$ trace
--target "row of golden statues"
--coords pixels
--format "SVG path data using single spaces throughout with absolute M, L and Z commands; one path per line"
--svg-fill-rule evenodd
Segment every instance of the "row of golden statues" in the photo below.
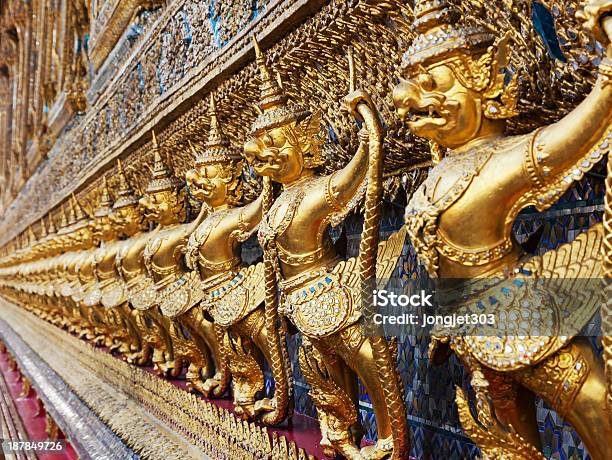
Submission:
M 152 362 L 159 375 L 178 376 L 185 370 L 189 388 L 213 398 L 224 395 L 231 384 L 237 415 L 275 426 L 292 415 L 292 375 L 285 337 L 296 330 L 303 336 L 298 361 L 317 409 L 324 451 L 352 458 L 402 458 L 408 455 L 409 431 L 394 346 L 382 337 L 364 335 L 359 320 L 369 312 L 368 279 L 389 277 L 401 253 L 406 233 L 431 277 L 477 279 L 498 277 L 502 281 L 461 300 L 455 307 L 467 308 L 512 282 L 524 300 L 537 298 L 521 280 L 551 277 L 602 278 L 605 231 L 598 224 L 569 244 L 541 256 L 526 257 L 512 238 L 512 225 L 519 211 L 531 205 L 543 211 L 607 154 L 612 137 L 611 0 L 592 0 L 579 14 L 584 26 L 609 48 L 599 67 L 599 77 L 589 96 L 561 121 L 522 136 L 506 136 L 506 121 L 516 115 L 518 79 L 505 76 L 512 41 L 481 28 L 459 26 L 459 13 L 444 0 L 416 1 L 414 27 L 419 34 L 402 59 L 404 79 L 393 89 L 393 103 L 413 134 L 431 140 L 436 164 L 408 202 L 405 226 L 385 242 L 378 243 L 384 129 L 368 94 L 352 87 L 343 104 L 360 123 L 359 146 L 349 164 L 330 175 L 321 175 L 320 115 L 303 109 L 288 98 L 255 42 L 261 85 L 260 112 L 240 157 L 231 149 L 218 120 L 213 97 L 210 104 L 210 133 L 206 145 L 192 148 L 196 164 L 182 179 L 176 178 L 163 159 L 153 133 L 154 168 L 143 197 L 136 197 L 119 162 L 119 184 L 114 204 L 105 183 L 96 211 L 88 217 L 74 196 L 69 200 L 58 228 L 51 217 L 25 247 L 2 260 L 1 276 L 2 293 L 52 322 L 121 354 L 126 360 L 139 366 Z M 605 459 L 612 428 L 603 363 L 584 338 L 567 336 L 533 337 L 528 335 L 496 337 L 442 335 L 431 340 L 431 358 L 439 361 L 454 352 L 469 371 L 476 394 L 476 416 L 472 415 L 466 396 L 458 388 L 457 399 L 463 429 L 480 446 L 483 458 L 542 458 L 533 397 L 538 394 L 577 430 L 593 459 Z M 327 229 L 340 223 L 364 201 L 364 224 L 358 257 L 343 261 L 336 253 Z M 357 376 L 367 389 L 376 415 L 377 444 L 360 448 Z M 241 207 L 243 161 L 264 179 L 258 199 Z M 264 256 L 261 262 L 247 265 L 240 259 L 240 245 L 256 232 Z M 187 223 L 186 186 L 204 205 L 195 219 Z M 591 302 L 563 321 L 586 324 L 599 306 Z M 274 376 L 274 396 L 263 398 L 265 361 Z M 555 305 L 539 305 L 535 312 L 554 312 Z M 518 307 L 501 303 L 499 311 Z

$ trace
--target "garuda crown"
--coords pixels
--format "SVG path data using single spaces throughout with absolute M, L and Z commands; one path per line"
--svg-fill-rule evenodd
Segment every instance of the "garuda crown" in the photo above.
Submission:
M 106 176 L 103 176 L 103 182 L 102 191 L 98 205 L 93 214 L 96 218 L 108 216 L 111 212 L 113 203 L 112 202 L 108 188 Z
M 68 221 L 66 213 L 64 204 L 60 205 L 60 221 L 58 233 L 59 235 L 67 233 L 69 224 Z
M 48 215 L 48 219 L 49 223 L 47 231 L 49 236 L 52 235 L 56 234 L 57 232 L 56 226 L 53 218 L 51 212 Z
M 297 122 L 301 121 L 310 115 L 309 111 L 297 106 L 290 101 L 280 84 L 280 75 L 278 81 L 272 78 L 264 57 L 257 41 L 254 36 L 253 38 L 257 64 L 259 68 L 261 81 L 260 88 L 260 98 L 259 107 L 261 112 L 255 121 L 252 126 L 252 133 L 257 135 L 266 130 L 272 129 L 293 122 Z
M 70 210 L 70 214 L 68 224 L 72 225 L 71 230 L 75 231 L 85 227 L 91 224 L 87 215 L 84 211 L 81 205 L 73 193 L 72 195 L 72 200 Z
M 145 191 L 147 193 L 152 193 L 172 190 L 181 186 L 182 184 L 180 180 L 174 176 L 172 172 L 162 159 L 160 151 L 154 131 L 152 133 L 152 139 L 154 158 L 154 165 L 152 171 L 152 176 Z
M 117 164 L 119 183 L 119 189 L 117 193 L 117 198 L 113 206 L 113 209 L 118 209 L 129 206 L 138 205 L 138 198 L 135 196 L 134 191 L 130 186 L 126 178 L 122 163 L 118 160 Z
M 480 93 L 486 103 L 485 116 L 494 119 L 510 118 L 517 115 L 516 106 L 518 98 L 518 76 L 515 72 L 509 80 L 504 72 L 509 62 L 510 33 L 496 41 L 496 35 L 482 26 L 469 26 L 460 24 L 461 16 L 460 12 L 446 0 L 416 0 L 414 10 L 415 14 L 414 27 L 419 33 L 404 55 L 402 61 L 402 70 L 409 75 L 422 69 L 444 64 L 449 66 L 464 86 Z
M 261 78 L 260 90 L 261 94 L 259 108 L 261 112 L 252 126 L 252 134 L 259 135 L 265 131 L 295 123 L 297 128 L 286 131 L 287 140 L 292 144 L 302 147 L 307 146 L 307 150 L 304 154 L 305 166 L 309 168 L 315 168 L 323 163 L 321 155 L 321 140 L 317 137 L 320 129 L 321 117 L 320 111 L 313 114 L 308 110 L 294 104 L 283 91 L 281 76 L 277 74 L 278 80 L 273 79 L 267 66 L 263 55 L 255 38 L 253 37 L 255 52 Z
M 414 9 L 415 19 L 413 24 L 415 29 L 420 32 L 406 52 L 403 57 L 402 64 L 403 69 L 409 71 L 419 66 L 425 66 L 442 61 L 448 58 L 464 52 L 474 53 L 480 50 L 484 51 L 495 42 L 495 36 L 484 28 L 476 26 L 472 27 L 465 27 L 456 25 L 461 16 L 456 9 L 450 6 L 446 0 L 417 0 Z
M 217 114 L 214 96 L 211 92 L 209 113 L 210 121 L 210 130 L 208 139 L 201 150 L 195 148 L 191 145 L 195 158 L 195 162 L 196 166 L 204 166 L 213 164 L 237 162 L 242 159 L 241 155 L 233 151 L 230 147 L 230 143 L 226 137 L 220 125 Z

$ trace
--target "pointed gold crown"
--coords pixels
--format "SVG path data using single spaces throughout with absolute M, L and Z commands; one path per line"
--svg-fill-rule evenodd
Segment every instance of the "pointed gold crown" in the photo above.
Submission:
M 265 130 L 269 130 L 289 123 L 295 121 L 300 121 L 307 117 L 310 113 L 305 109 L 295 106 L 289 99 L 281 86 L 282 82 L 279 75 L 278 81 L 272 77 L 255 36 L 253 36 L 253 40 L 256 57 L 256 61 L 260 71 L 260 99 L 259 106 L 261 113 L 252 125 L 252 133 L 258 134 Z
M 72 230 L 77 230 L 87 226 L 89 224 L 89 220 L 87 215 L 84 211 L 81 205 L 73 192 L 72 197 L 73 207 L 71 207 L 74 211 L 76 221 L 73 225 Z
M 135 195 L 134 190 L 130 186 L 126 178 L 122 163 L 118 159 L 117 164 L 119 183 L 119 189 L 117 193 L 117 199 L 113 205 L 113 209 L 117 209 L 129 206 L 138 204 L 138 199 Z
M 204 166 L 212 164 L 227 163 L 241 160 L 242 156 L 230 150 L 230 144 L 221 127 L 218 118 L 214 96 L 211 92 L 210 99 L 210 106 L 209 110 L 210 122 L 210 130 L 208 138 L 203 150 L 197 150 L 189 141 L 192 151 L 195 156 L 195 162 L 196 166 Z
M 112 209 L 113 204 L 108 187 L 106 176 L 103 176 L 103 180 L 102 193 L 99 200 L 98 206 L 94 212 L 94 217 L 105 217 L 109 215 Z
M 145 191 L 147 193 L 152 193 L 170 190 L 180 186 L 181 184 L 180 180 L 174 176 L 170 169 L 162 159 L 160 151 L 154 131 L 152 131 L 152 139 L 154 159 L 154 165 L 152 171 L 152 176 Z
M 419 66 L 426 66 L 433 63 L 442 61 L 461 51 L 476 51 L 480 49 L 485 50 L 495 42 L 495 36 L 483 27 L 470 27 L 457 25 L 461 15 L 457 9 L 445 0 L 416 0 L 414 10 L 415 17 L 414 28 L 420 32 L 404 55 L 402 61 L 402 69 L 409 71 Z
M 82 221 L 87 220 L 87 216 L 84 211 L 81 205 L 74 194 L 73 192 L 72 197 L 72 199 L 74 203 L 74 209 L 76 221 L 77 223 Z
M 30 246 L 36 243 L 37 239 L 37 238 L 32 228 L 32 226 L 29 226 L 28 229 L 27 240 L 27 244 Z
M 66 214 L 64 205 L 62 204 L 60 207 L 60 220 L 59 233 L 64 233 L 69 224 L 68 225 L 68 220 Z

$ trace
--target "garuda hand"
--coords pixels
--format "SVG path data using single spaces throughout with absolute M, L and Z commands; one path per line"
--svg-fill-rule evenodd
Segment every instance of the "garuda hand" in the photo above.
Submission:
M 578 19 L 584 22 L 583 26 L 589 33 L 593 34 L 596 39 L 604 45 L 608 46 L 612 40 L 612 0 L 589 0 L 582 10 L 578 11 L 576 15 Z

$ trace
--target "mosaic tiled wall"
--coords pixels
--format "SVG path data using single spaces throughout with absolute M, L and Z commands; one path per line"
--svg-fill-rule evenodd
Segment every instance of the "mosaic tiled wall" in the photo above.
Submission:
M 267 12 L 270 0 L 240 0 L 232 1 L 210 0 L 198 2 L 183 1 L 169 2 L 166 8 L 153 8 L 140 11 L 126 30 L 104 64 L 94 74 L 91 62 L 87 94 L 88 108 L 84 114 L 78 114 L 69 121 L 45 160 L 41 162 L 13 202 L 0 218 L 0 226 L 4 226 L 0 239 L 8 238 L 9 233 L 18 232 L 18 227 L 23 224 L 23 216 L 39 213 L 66 196 L 66 187 L 73 187 L 80 177 L 89 173 L 135 134 L 147 120 L 156 117 L 170 105 L 183 99 L 181 95 L 191 87 L 196 77 L 202 78 L 222 68 L 223 54 L 230 48 L 229 43 L 246 28 L 252 25 Z M 85 37 L 84 47 L 88 46 L 89 37 Z

